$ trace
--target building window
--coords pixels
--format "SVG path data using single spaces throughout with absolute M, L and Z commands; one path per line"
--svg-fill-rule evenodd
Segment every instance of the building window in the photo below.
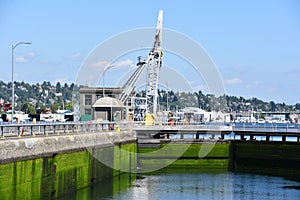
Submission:
M 92 105 L 92 95 L 85 95 L 85 105 Z
M 91 115 L 92 113 L 91 114 L 91 109 L 85 109 L 85 114 L 87 115 Z
M 96 95 L 96 98 L 97 100 L 103 97 L 102 93 L 101 95 Z

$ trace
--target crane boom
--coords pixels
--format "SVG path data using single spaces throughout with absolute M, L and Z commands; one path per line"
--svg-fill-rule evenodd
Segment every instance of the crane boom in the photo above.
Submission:
M 127 101 L 135 87 L 135 85 L 141 74 L 147 64 L 146 62 L 140 62 L 136 65 L 138 65 L 138 67 L 135 71 L 127 81 L 124 85 L 123 88 L 124 88 L 122 93 L 121 94 L 119 98 L 120 101 L 124 103 Z
M 127 101 L 135 87 L 136 83 L 145 67 L 147 66 L 147 80 L 146 87 L 147 85 L 146 94 L 146 101 L 147 107 L 146 112 L 152 114 L 156 114 L 157 103 L 157 99 L 158 93 L 157 94 L 158 86 L 159 76 L 161 65 L 162 49 L 161 45 L 162 41 L 162 28 L 163 12 L 161 9 L 159 12 L 156 30 L 155 34 L 155 38 L 153 46 L 150 52 L 143 62 L 138 61 L 138 67 L 128 80 L 123 87 L 123 91 L 120 96 L 119 100 L 124 103 Z

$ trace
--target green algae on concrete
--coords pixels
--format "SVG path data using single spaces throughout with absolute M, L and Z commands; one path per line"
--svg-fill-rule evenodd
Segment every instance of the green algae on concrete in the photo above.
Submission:
M 135 152 L 137 147 L 136 143 L 130 143 L 126 144 L 121 144 L 116 147 L 112 146 L 108 147 L 104 147 L 97 149 L 93 149 L 92 156 L 91 151 L 85 150 L 68 153 L 55 154 L 51 157 L 47 157 L 30 160 L 17 161 L 12 163 L 2 164 L 0 166 L 0 199 L 45 199 L 60 198 L 75 193 L 75 197 L 77 192 L 92 185 L 104 180 L 113 180 L 115 176 L 117 176 L 123 173 L 113 169 L 99 161 L 95 155 L 100 156 L 105 156 L 106 161 L 110 162 L 113 167 L 117 165 L 124 167 L 124 169 L 130 169 L 135 166 L 136 159 L 131 154 L 125 153 L 130 151 Z M 116 187 L 112 181 L 112 184 L 106 184 L 105 187 L 107 191 L 114 192 Z M 115 155 L 115 148 L 120 148 L 125 150 L 119 155 Z M 80 193 L 80 197 L 89 197 L 89 194 L 84 193 Z
M 38 159 L 34 160 L 17 162 L 15 163 L 11 163 L 0 165 L 0 199 L 36 199 L 40 198 L 41 177 L 42 175 L 42 159 Z
M 176 167 L 174 168 L 183 167 L 188 167 L 202 169 L 215 169 L 219 171 L 226 172 L 228 171 L 229 162 L 229 158 L 230 142 L 226 142 L 222 143 L 205 143 L 194 143 L 190 144 L 178 143 L 160 144 L 160 148 L 153 147 L 139 148 L 138 151 L 138 162 L 141 168 L 146 171 L 151 170 L 155 166 L 164 166 L 163 163 L 169 168 Z M 208 148 L 203 150 L 208 150 L 204 157 L 200 152 L 203 148 Z M 156 151 L 160 153 L 153 154 Z M 166 150 L 163 149 L 167 146 Z
M 156 157 L 178 157 L 179 154 L 181 156 L 179 157 L 190 158 L 199 158 L 199 153 L 202 147 L 203 148 L 211 148 L 211 149 L 205 157 L 219 157 L 228 158 L 229 156 L 229 149 L 230 143 L 228 142 L 226 143 L 219 143 L 213 144 L 215 143 L 205 144 L 198 143 L 190 144 L 184 144 L 176 143 L 162 144 L 161 143 L 160 148 L 140 148 L 138 149 L 138 153 L 145 153 L 145 154 L 143 154 L 144 157 L 149 157 L 153 156 L 153 154 L 149 154 L 149 155 L 146 154 L 147 153 L 154 152 L 158 150 L 160 150 L 159 154 L 156 154 Z M 164 152 L 163 148 L 166 147 L 167 145 L 167 148 Z
M 90 171 L 91 167 L 90 158 L 90 153 L 87 151 L 81 151 L 65 154 L 57 154 L 54 158 L 55 181 L 54 184 L 55 185 L 53 193 L 56 197 L 60 196 L 64 194 L 90 185 Z
M 268 175 L 279 176 L 287 178 L 291 180 L 300 181 L 300 147 L 299 143 L 291 142 L 281 143 L 283 142 L 275 142 L 245 141 L 233 141 L 234 151 L 234 171 L 238 172 L 242 172 L 260 174 Z
M 135 143 L 124 143 L 126 144 L 122 144 L 116 145 L 114 147 L 114 157 L 117 159 L 114 159 L 114 175 L 116 176 L 120 174 L 121 173 L 128 172 L 130 173 L 135 172 L 137 160 L 136 157 L 137 148 L 137 144 Z

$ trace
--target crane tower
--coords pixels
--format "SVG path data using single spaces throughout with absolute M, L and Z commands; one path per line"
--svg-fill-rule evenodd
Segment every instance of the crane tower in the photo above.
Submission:
M 127 101 L 130 95 L 134 89 L 136 83 L 145 67 L 147 66 L 146 92 L 146 113 L 153 114 L 151 115 L 156 115 L 157 107 L 158 87 L 160 70 L 162 65 L 162 45 L 161 47 L 162 41 L 162 28 L 163 12 L 161 9 L 159 12 L 154 42 L 153 46 L 148 55 L 143 61 L 139 61 L 137 64 L 138 67 L 132 75 L 128 80 L 123 87 L 124 89 L 120 96 L 119 100 L 124 103 Z
M 161 62 L 162 54 L 162 46 L 161 48 L 162 40 L 162 29 L 163 11 L 161 10 L 160 9 L 159 13 L 154 43 L 153 47 L 149 54 L 148 59 L 147 80 L 146 99 L 147 107 L 146 112 L 150 114 L 156 115 L 157 106 L 158 88 L 160 69 L 162 65 L 162 60 Z

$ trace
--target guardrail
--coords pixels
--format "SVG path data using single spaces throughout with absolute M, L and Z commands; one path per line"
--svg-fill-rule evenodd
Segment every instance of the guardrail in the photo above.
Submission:
M 250 133 L 263 133 L 285 133 L 300 134 L 300 124 L 236 124 L 232 123 L 228 124 L 220 123 L 203 124 L 199 123 L 177 123 L 173 124 L 167 123 L 155 123 L 147 126 L 144 122 L 121 122 L 117 123 L 106 121 L 101 122 L 93 121 L 88 122 L 47 122 L 32 124 L 34 123 L 18 124 L 9 124 L 11 123 L 0 124 L 0 136 L 3 140 L 6 137 L 10 137 L 33 136 L 37 135 L 41 136 L 48 135 L 71 134 L 77 133 L 100 132 L 107 131 L 130 130 L 137 130 L 141 131 L 146 130 L 166 130 L 173 131 L 171 130 L 194 131 L 218 131 L 226 133 L 231 132 L 239 132 L 243 134 Z
M 129 129 L 126 124 L 117 124 L 113 122 L 80 122 L 76 123 L 72 122 L 56 122 L 50 123 L 39 123 L 35 124 L 31 123 L 25 124 L 0 124 L 0 135 L 3 140 L 6 137 L 10 137 L 33 136 L 43 136 L 52 135 L 67 134 L 82 133 L 97 132 L 112 131 L 127 130 Z
M 233 131 L 253 132 L 257 132 L 274 133 L 296 133 L 300 134 L 300 125 L 298 124 L 239 124 L 233 126 Z

